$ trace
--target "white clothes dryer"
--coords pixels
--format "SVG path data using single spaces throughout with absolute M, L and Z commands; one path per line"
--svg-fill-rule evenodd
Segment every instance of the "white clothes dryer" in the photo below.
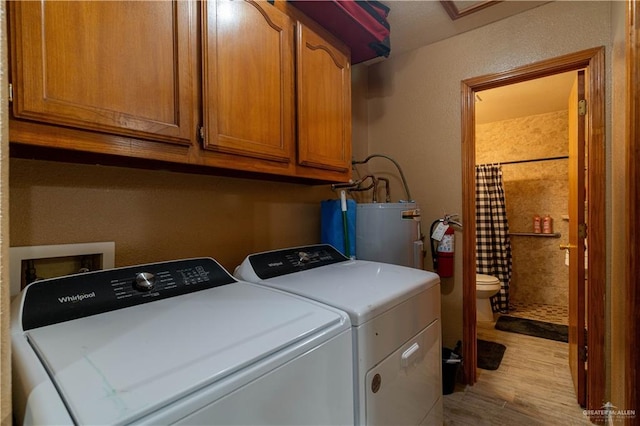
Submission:
M 283 292 L 237 281 L 211 258 L 198 258 L 100 271 L 34 282 L 25 288 L 14 301 L 12 308 L 13 386 L 15 420 L 17 424 L 198 424 L 248 425 L 321 424 L 353 424 L 351 347 L 352 339 L 349 317 L 341 311 Z
M 234 274 L 237 278 L 293 293 L 334 307 L 348 313 L 353 328 L 354 350 L 353 354 L 355 417 L 357 425 L 391 425 L 442 424 L 441 334 L 440 313 L 440 283 L 438 275 L 418 269 L 383 263 L 348 259 L 330 245 L 314 245 L 265 252 L 249 255 L 236 269 Z

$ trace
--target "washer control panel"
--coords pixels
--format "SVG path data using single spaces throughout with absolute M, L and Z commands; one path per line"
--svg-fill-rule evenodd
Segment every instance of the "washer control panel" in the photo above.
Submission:
M 256 275 L 261 279 L 267 279 L 328 265 L 349 260 L 349 259 L 338 251 L 331 245 L 323 244 L 321 245 L 304 246 L 274 251 L 255 254 L 249 256 L 249 261 L 252 268 Z
M 29 285 L 24 291 L 24 298 L 22 310 L 22 320 L 23 330 L 27 330 L 145 303 L 238 282 L 214 260 L 210 258 L 196 258 L 98 271 L 37 281 Z

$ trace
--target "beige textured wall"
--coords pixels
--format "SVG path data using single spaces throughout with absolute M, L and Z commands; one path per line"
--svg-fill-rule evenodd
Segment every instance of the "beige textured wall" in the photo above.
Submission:
M 197 256 L 212 256 L 231 272 L 249 252 L 319 242 L 320 200 L 333 197 L 328 185 L 316 186 L 178 173 L 18 159 L 12 159 L 10 179 L 11 246 L 17 246 L 102 241 L 116 241 L 115 261 L 118 266 Z
M 407 53 L 375 65 L 369 71 L 369 148 L 371 152 L 381 152 L 392 156 L 402 165 L 412 190 L 413 196 L 422 208 L 423 224 L 427 226 L 445 212 L 462 213 L 460 80 L 510 69 L 519 66 L 598 46 L 606 46 L 606 57 L 610 59 L 610 2 L 552 2 L 510 18 Z M 443 343 L 451 347 L 462 336 L 462 291 L 461 236 L 458 232 L 455 276 L 442 282 Z M 606 112 L 610 114 L 610 92 L 607 91 Z M 609 132 L 606 136 L 608 150 L 611 142 Z M 611 82 L 611 75 L 607 71 L 607 80 Z M 610 117 L 606 125 L 610 130 Z M 402 191 L 396 186 L 395 193 Z
M 352 139 L 353 143 L 352 150 L 352 157 L 359 160 L 365 158 L 368 153 L 368 117 L 367 98 L 368 76 L 368 67 L 362 64 L 352 67 Z
M 550 161 L 502 165 L 509 227 L 511 232 L 532 232 L 532 217 L 536 214 L 542 217 L 548 213 L 553 219 L 554 232 L 561 234 L 564 240 L 546 237 L 512 236 L 512 281 L 510 289 L 510 302 L 515 303 L 539 303 L 566 307 L 568 303 L 568 268 L 565 264 L 565 252 L 558 250 L 558 244 L 568 239 L 568 222 L 560 218 L 568 213 L 568 159 Z M 476 125 L 476 163 L 481 164 L 564 156 L 568 156 L 568 121 L 567 110 Z

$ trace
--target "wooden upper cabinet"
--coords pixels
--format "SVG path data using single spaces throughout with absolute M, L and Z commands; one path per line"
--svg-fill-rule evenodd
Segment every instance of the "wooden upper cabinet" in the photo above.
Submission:
M 310 28 L 298 22 L 297 29 L 297 93 L 298 125 L 298 161 L 300 165 L 310 167 L 348 173 L 351 168 L 351 74 L 349 57 L 335 47 Z
M 59 148 L 67 150 L 260 173 L 321 181 L 347 181 L 351 174 L 351 107 L 349 51 L 341 42 L 286 1 L 247 0 L 79 1 L 32 0 L 7 2 L 9 11 L 11 81 L 13 89 L 9 134 L 12 145 Z
M 188 145 L 195 138 L 194 103 L 196 94 L 194 89 L 195 48 L 192 42 L 195 31 L 192 1 L 22 1 L 10 2 L 11 12 L 13 107 L 14 117 L 113 134 Z
M 294 155 L 295 112 L 294 85 L 294 25 L 292 20 L 284 13 L 265 1 L 239 1 L 219 0 L 205 2 L 203 17 L 203 77 L 204 143 L 205 149 L 283 163 L 291 163 Z

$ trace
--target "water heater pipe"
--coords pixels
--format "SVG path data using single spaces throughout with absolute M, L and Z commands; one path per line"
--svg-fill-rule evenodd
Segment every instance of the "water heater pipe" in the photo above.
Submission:
M 388 156 L 381 154 L 371 154 L 363 160 L 359 161 L 355 160 L 352 160 L 352 165 L 363 164 L 367 163 L 370 159 L 378 157 L 387 159 L 393 163 L 397 168 L 401 178 L 407 197 L 407 202 L 414 202 L 411 196 L 404 174 L 399 164 L 395 160 Z
M 347 212 L 347 208 L 346 195 L 345 190 L 341 190 L 341 206 L 343 225 L 344 239 L 345 249 L 345 253 L 344 253 L 346 257 L 351 257 L 350 250 L 350 245 L 348 231 Z

